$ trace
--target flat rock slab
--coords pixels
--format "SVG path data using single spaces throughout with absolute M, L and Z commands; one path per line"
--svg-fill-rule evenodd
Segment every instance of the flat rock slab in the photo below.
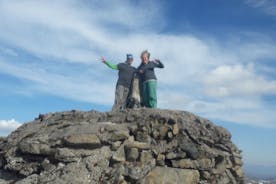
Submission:
M 200 176 L 198 171 L 196 170 L 181 169 L 175 168 L 161 167 L 157 167 L 151 171 L 144 179 L 141 183 L 144 184 L 196 184 L 199 182 L 199 178 Z
M 71 135 L 67 137 L 64 138 L 64 141 L 66 145 L 74 147 L 84 147 L 86 146 L 90 148 L 93 147 L 91 148 L 99 147 L 101 144 L 101 142 L 97 135 L 91 134 L 77 134 L 75 135 Z

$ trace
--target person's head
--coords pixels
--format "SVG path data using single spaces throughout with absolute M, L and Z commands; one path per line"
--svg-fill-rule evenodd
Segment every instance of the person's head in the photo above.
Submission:
M 133 60 L 133 55 L 131 54 L 127 54 L 126 57 L 126 61 L 130 66 L 132 64 Z
M 149 61 L 150 57 L 150 53 L 146 50 L 144 50 L 141 54 L 141 59 L 143 64 L 147 64 Z

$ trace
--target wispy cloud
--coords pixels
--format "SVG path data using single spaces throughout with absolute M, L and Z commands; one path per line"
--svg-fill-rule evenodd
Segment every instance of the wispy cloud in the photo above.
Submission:
M 129 1 L 103 1 L 94 3 L 86 1 L 77 1 L 73 0 L 67 1 L 56 1 L 52 3 L 45 1 L 36 1 L 32 0 L 22 1 L 17 0 L 13 1 L 0 1 L 0 20 L 2 23 L 0 26 L 0 39 L 9 43 L 26 50 L 41 57 L 52 57 L 74 62 L 90 62 L 97 59 L 98 52 L 108 53 L 109 46 L 115 48 L 117 45 L 114 39 L 117 35 L 128 35 L 128 30 L 141 30 L 146 31 L 154 25 L 159 28 L 163 23 L 158 19 L 162 19 L 162 15 L 159 12 L 159 5 L 151 3 L 145 5 L 145 1 L 134 4 Z M 156 21 L 160 23 L 156 24 L 151 24 Z
M 261 9 L 266 13 L 271 15 L 276 16 L 276 2 L 272 0 L 246 0 L 245 2 L 250 6 L 254 7 L 255 8 L 259 8 Z
M 0 72 L 27 81 L 24 88 L 28 93 L 46 93 L 72 99 L 111 106 L 114 96 L 114 88 L 116 80 L 116 71 L 112 71 L 100 63 L 99 58 L 103 55 L 115 63 L 124 61 L 125 53 L 132 52 L 135 57 L 134 65 L 139 65 L 139 53 L 145 49 L 149 49 L 153 58 L 160 58 L 165 64 L 165 70 L 156 70 L 159 81 L 159 106 L 163 108 L 172 108 L 183 109 L 202 114 L 209 118 L 261 126 L 276 127 L 275 120 L 276 116 L 271 109 L 271 105 L 263 102 L 261 97 L 265 95 L 276 95 L 276 81 L 267 77 L 255 67 L 263 58 L 276 59 L 276 44 L 263 38 L 261 34 L 242 41 L 235 35 L 236 39 L 230 38 L 226 40 L 220 40 L 215 38 L 198 36 L 184 33 L 177 35 L 159 32 L 166 23 L 162 5 L 154 1 L 141 1 L 137 2 L 129 1 L 97 1 L 93 3 L 75 0 L 50 2 L 30 0 L 22 1 L 17 0 L 13 1 L 3 0 L 0 4 L 0 43 L 6 46 L 0 47 Z M 10 53 L 11 49 L 17 56 Z

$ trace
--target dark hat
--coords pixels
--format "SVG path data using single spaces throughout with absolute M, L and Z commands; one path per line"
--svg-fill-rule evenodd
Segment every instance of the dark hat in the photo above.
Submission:
M 133 55 L 131 54 L 127 54 L 126 57 L 128 59 L 133 59 Z

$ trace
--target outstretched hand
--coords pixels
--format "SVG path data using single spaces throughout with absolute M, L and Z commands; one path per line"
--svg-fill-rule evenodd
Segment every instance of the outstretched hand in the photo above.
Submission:
M 155 63 L 159 63 L 161 61 L 158 59 L 154 59 L 154 60 Z
M 101 61 L 104 63 L 106 63 L 106 59 L 103 57 L 101 57 Z

